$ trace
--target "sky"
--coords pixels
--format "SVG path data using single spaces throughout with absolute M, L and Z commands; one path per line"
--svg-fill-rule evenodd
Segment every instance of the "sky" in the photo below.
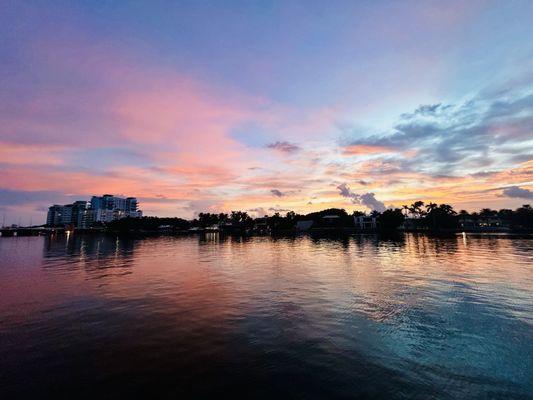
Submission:
M 520 1 L 116 1 L 0 1 L 0 213 L 7 223 L 43 223 L 49 204 L 62 204 L 106 193 L 137 197 L 145 215 L 193 217 L 199 212 L 247 211 L 254 216 L 290 211 L 305 213 L 333 207 L 365 211 L 396 207 L 418 200 L 452 204 L 456 209 L 516 208 L 533 200 L 533 1 Z

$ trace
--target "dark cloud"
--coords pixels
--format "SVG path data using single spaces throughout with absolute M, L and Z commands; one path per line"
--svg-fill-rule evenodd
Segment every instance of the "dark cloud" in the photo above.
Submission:
M 528 189 L 524 189 L 517 186 L 513 186 L 511 187 L 505 188 L 502 193 L 503 196 L 513 198 L 533 199 L 533 191 L 532 191 Z
M 417 116 L 433 116 L 439 112 L 443 112 L 453 106 L 450 105 L 444 105 L 441 103 L 436 103 L 438 104 L 421 105 L 411 113 L 405 113 L 400 116 L 403 119 L 408 119 L 413 118 Z
M 336 187 L 339 191 L 340 195 L 351 200 L 353 204 L 357 204 L 362 205 L 368 208 L 373 211 L 377 211 L 381 212 L 386 209 L 384 203 L 376 199 L 374 193 L 367 193 L 360 195 L 353 192 L 351 190 L 346 183 L 344 183 Z
M 366 193 L 360 196 L 360 200 L 361 204 L 374 211 L 377 211 L 382 212 L 386 210 L 386 207 L 383 202 L 380 201 L 375 198 L 375 194 L 373 193 Z
M 279 197 L 283 197 L 285 194 L 279 190 L 277 189 L 272 189 L 271 192 L 274 196 Z
M 296 144 L 290 142 L 284 141 L 277 141 L 266 146 L 267 148 L 289 154 L 297 152 L 300 150 L 300 147 Z
M 499 172 L 495 171 L 481 171 L 471 174 L 472 177 L 477 178 L 483 178 L 490 177 L 497 174 Z
M 339 190 L 340 194 L 342 197 L 351 198 L 355 198 L 357 195 L 351 191 L 349 187 L 344 183 L 336 187 Z

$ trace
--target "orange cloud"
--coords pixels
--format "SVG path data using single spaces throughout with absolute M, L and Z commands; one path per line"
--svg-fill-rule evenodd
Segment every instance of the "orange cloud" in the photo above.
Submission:
M 351 145 L 343 148 L 343 155 L 349 156 L 360 155 L 387 153 L 394 152 L 395 150 L 389 147 L 384 146 L 370 145 Z

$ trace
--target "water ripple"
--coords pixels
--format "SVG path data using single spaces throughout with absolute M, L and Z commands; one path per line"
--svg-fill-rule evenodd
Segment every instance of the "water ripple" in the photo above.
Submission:
M 0 394 L 2 398 L 45 397 L 113 397 L 158 392 L 164 396 L 213 397 L 222 393 L 239 397 L 352 398 L 533 398 L 533 239 L 502 236 L 459 235 L 445 238 L 403 234 L 389 239 L 371 235 L 328 238 L 301 236 L 296 238 L 172 237 L 140 239 L 74 235 L 68 237 L 0 238 L 0 361 Z

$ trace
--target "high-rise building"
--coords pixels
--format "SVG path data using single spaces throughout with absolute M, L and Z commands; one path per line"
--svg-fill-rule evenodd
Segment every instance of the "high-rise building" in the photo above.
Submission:
M 65 206 L 57 205 L 53 205 L 49 207 L 47 216 L 47 220 L 46 224 L 49 226 L 58 226 L 62 225 L 63 217 L 63 207 Z
M 52 226 L 57 226 L 76 225 L 77 219 L 76 212 L 77 214 L 78 207 L 73 204 L 67 204 L 65 205 L 54 205 L 49 208 L 47 216 L 47 225 Z
M 47 216 L 47 225 L 57 227 L 62 226 L 72 226 L 83 229 L 91 226 L 94 222 L 101 223 L 106 223 L 118 219 L 127 217 L 136 218 L 142 217 L 142 211 L 138 209 L 137 199 L 133 197 L 123 198 L 118 197 L 108 194 L 101 196 L 93 196 L 91 201 L 77 201 L 71 204 L 61 205 L 53 205 L 49 208 Z
M 92 217 L 91 206 L 90 202 L 86 201 L 77 201 L 72 204 L 71 220 L 71 224 L 75 227 L 84 229 L 89 227 L 92 221 Z
M 127 217 L 136 218 L 142 217 L 142 211 L 138 210 L 138 206 L 137 199 L 133 197 L 124 198 L 118 197 L 109 194 L 105 194 L 102 196 L 93 196 L 91 200 L 91 207 L 93 215 L 93 220 L 96 222 L 110 222 L 114 220 Z

